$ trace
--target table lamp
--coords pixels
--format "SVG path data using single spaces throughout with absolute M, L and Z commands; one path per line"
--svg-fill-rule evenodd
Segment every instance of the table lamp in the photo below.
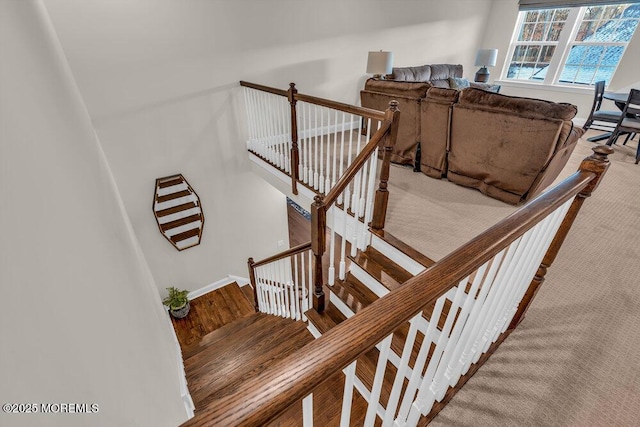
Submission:
M 490 72 L 488 71 L 487 67 L 492 67 L 496 65 L 498 49 L 478 49 L 475 62 L 475 66 L 482 66 L 475 75 L 474 81 L 486 83 L 489 79 Z
M 380 50 L 381 51 L 369 51 L 368 56 L 367 66 L 366 73 L 373 74 L 373 78 L 382 79 L 385 74 L 389 74 L 392 72 L 393 60 L 393 53 Z

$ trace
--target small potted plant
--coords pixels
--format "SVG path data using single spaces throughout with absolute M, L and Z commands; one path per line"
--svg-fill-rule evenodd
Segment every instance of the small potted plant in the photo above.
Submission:
M 169 308 L 169 311 L 174 318 L 180 319 L 185 317 L 188 313 L 190 308 L 189 301 L 187 297 L 188 291 L 186 290 L 180 290 L 174 287 L 167 288 L 169 295 L 163 300 L 163 304 Z

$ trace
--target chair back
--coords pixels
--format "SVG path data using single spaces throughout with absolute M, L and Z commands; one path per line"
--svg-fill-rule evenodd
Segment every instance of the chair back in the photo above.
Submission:
M 635 115 L 636 116 L 640 114 L 640 90 L 636 89 L 631 89 L 628 99 L 623 111 L 623 117 L 627 117 Z
M 605 86 L 605 81 L 599 81 L 594 83 L 595 90 L 594 99 L 591 110 L 587 119 L 584 124 L 583 129 L 585 130 L 589 129 L 592 124 L 594 120 L 594 113 L 600 109 L 602 103 Z
M 603 100 L 603 96 L 605 89 L 605 81 L 603 80 L 604 81 L 599 81 L 594 84 L 595 88 L 594 102 L 593 103 L 592 109 L 592 113 L 599 110 L 601 106 Z

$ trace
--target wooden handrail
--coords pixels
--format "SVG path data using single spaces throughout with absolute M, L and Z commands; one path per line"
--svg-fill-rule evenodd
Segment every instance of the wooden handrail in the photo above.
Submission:
M 424 272 L 409 280 L 401 287 L 374 302 L 295 353 L 285 358 L 257 376 L 243 383 L 231 394 L 223 397 L 198 417 L 198 421 L 204 425 L 232 425 L 245 426 L 262 425 L 308 394 L 332 374 L 344 368 L 441 296 L 515 240 L 537 224 L 565 202 L 594 188 L 601 178 L 604 168 L 590 168 L 589 164 L 606 162 L 606 154 L 599 158 L 597 153 L 583 162 L 581 169 L 562 182 L 525 205 L 509 216 L 448 255 Z
M 277 254 L 264 259 L 259 261 L 252 264 L 254 268 L 263 265 L 282 259 L 292 256 L 305 251 L 311 249 L 311 241 L 301 244 Z
M 379 120 L 384 120 L 385 116 L 384 112 L 368 108 L 355 106 L 348 104 L 313 96 L 295 93 L 294 97 L 296 101 L 302 101 L 334 109 L 352 114 L 374 119 Z M 244 81 L 240 81 L 241 86 L 250 88 L 274 94 L 281 96 L 288 97 L 289 91 Z
M 298 101 L 302 101 L 349 113 L 377 120 L 384 120 L 385 116 L 384 112 L 368 108 L 355 106 L 309 95 L 297 94 L 296 97 Z
M 288 91 L 263 85 L 248 82 L 244 81 L 240 81 L 241 86 L 250 88 L 286 97 L 288 96 Z

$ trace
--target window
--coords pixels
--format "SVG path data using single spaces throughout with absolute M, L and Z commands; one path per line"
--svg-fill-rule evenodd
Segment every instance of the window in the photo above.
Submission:
M 608 84 L 640 20 L 640 4 L 623 4 L 574 8 L 532 10 L 520 12 L 513 39 L 508 55 L 511 59 L 506 72 L 506 79 L 533 81 L 548 84 L 579 85 L 591 85 L 603 79 Z

